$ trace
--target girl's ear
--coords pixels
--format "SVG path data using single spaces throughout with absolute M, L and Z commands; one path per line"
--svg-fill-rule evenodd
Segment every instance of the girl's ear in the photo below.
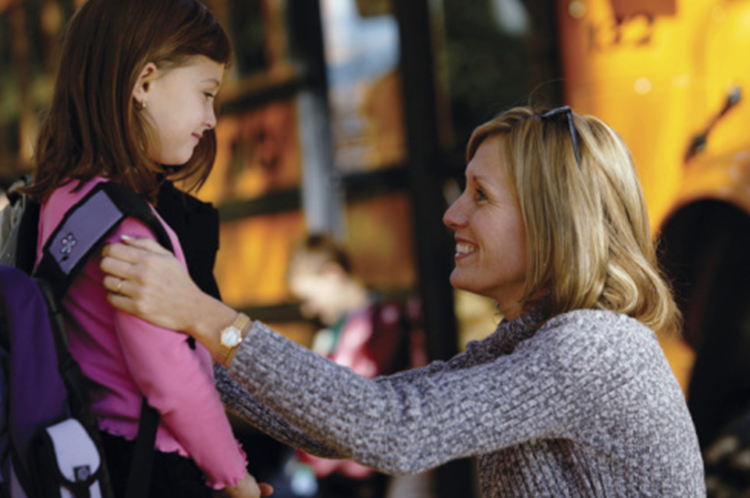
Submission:
M 146 103 L 147 97 L 151 84 L 156 77 L 158 72 L 157 67 L 153 62 L 147 63 L 139 76 L 133 91 L 132 95 L 136 102 L 142 106 Z

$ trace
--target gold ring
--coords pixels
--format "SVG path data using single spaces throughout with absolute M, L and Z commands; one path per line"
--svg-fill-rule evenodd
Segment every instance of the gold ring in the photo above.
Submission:
M 120 279 L 116 288 L 116 293 L 119 294 L 121 293 L 122 287 L 124 280 L 122 279 Z

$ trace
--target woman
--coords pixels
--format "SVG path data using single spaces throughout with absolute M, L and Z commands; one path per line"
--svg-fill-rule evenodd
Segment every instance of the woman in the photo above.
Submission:
M 456 252 L 451 285 L 495 299 L 505 318 L 490 337 L 468 345 L 466 351 L 446 362 L 372 380 L 360 377 L 283 338 L 257 321 L 239 344 L 222 343 L 223 329 L 238 313 L 198 291 L 167 253 L 150 241 L 129 240 L 105 248 L 102 265 L 112 304 L 168 327 L 184 330 L 206 346 L 228 369 L 218 368 L 218 382 L 225 404 L 270 434 L 309 452 L 333 458 L 350 458 L 387 473 L 418 472 L 460 457 L 479 456 L 482 496 L 704 496 L 703 469 L 696 435 L 681 392 L 653 332 L 678 328 L 679 315 L 669 289 L 657 270 L 644 199 L 628 148 L 614 131 L 594 117 L 577 115 L 566 107 L 543 113 L 524 107 L 511 109 L 475 129 L 468 146 L 465 190 L 444 215 L 444 223 L 455 232 Z

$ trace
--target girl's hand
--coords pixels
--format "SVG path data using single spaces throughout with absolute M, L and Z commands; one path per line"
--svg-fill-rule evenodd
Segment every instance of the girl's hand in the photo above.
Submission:
M 268 497 L 272 495 L 274 489 L 269 485 L 264 483 L 258 484 L 253 476 L 248 473 L 246 473 L 236 486 L 232 487 L 228 486 L 222 490 L 216 492 L 215 496 L 226 498 L 253 498 Z

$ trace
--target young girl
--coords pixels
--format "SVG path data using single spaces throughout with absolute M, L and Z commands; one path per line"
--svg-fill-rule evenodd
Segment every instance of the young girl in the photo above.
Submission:
M 28 191 L 42 202 L 36 263 L 40 262 L 42 247 L 69 208 L 101 182 L 117 182 L 131 188 L 153 203 L 163 178 L 186 180 L 192 186 L 200 185 L 209 173 L 216 153 L 214 100 L 232 51 L 225 32 L 205 7 L 194 0 L 88 0 L 74 15 L 66 29 L 51 107 L 42 124 L 37 145 L 35 181 Z M 234 437 L 214 385 L 211 356 L 204 347 L 190 348 L 186 335 L 151 325 L 128 313 L 116 310 L 107 302 L 97 255 L 90 258 L 71 286 L 64 301 L 70 334 L 70 349 L 91 384 L 93 410 L 98 419 L 115 494 L 124 494 L 143 396 L 160 414 L 150 496 L 210 496 L 221 488 L 228 497 L 259 496 L 257 484 L 246 471 L 246 457 Z M 124 234 L 154 237 L 144 223 L 128 218 L 109 237 L 116 241 Z M 185 265 L 184 254 L 175 233 L 164 223 L 179 260 Z

